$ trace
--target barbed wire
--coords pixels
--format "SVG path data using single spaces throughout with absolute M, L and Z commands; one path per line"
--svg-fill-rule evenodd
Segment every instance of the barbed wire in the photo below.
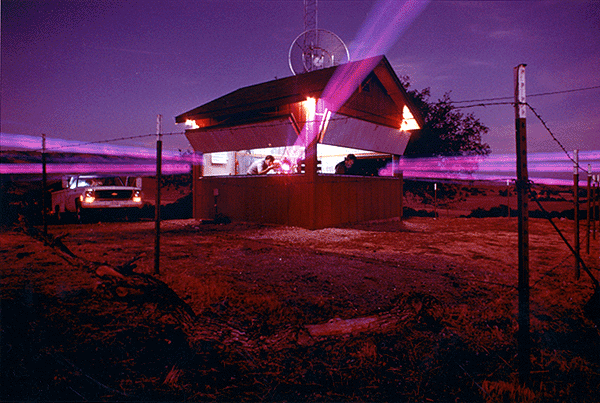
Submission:
M 588 172 L 577 162 L 576 162 L 563 145 L 558 139 L 538 112 L 530 104 L 526 102 L 525 104 L 533 113 L 553 139 L 559 146 L 565 154 L 570 161 L 577 167 L 577 169 L 583 172 Z M 474 104 L 470 105 L 460 106 L 455 106 L 456 109 L 475 107 L 484 107 L 490 105 L 513 105 L 517 104 L 513 101 L 514 102 L 491 102 Z M 541 95 L 546 95 L 551 93 L 547 93 L 545 94 L 538 94 Z M 563 93 L 561 92 L 554 92 L 557 93 Z M 595 87 L 589 87 L 592 88 L 597 88 Z M 495 98 L 498 99 L 503 99 L 501 98 Z
M 540 115 L 529 103 L 524 103 L 534 114 L 542 124 L 547 131 L 553 139 L 559 146 L 563 151 L 569 160 L 571 160 L 578 169 L 584 172 L 588 172 L 582 168 L 577 161 L 576 161 L 571 157 L 566 149 L 550 129 L 546 123 Z
M 493 105 L 513 105 L 515 104 L 514 100 L 513 102 L 493 102 L 479 103 L 470 105 L 460 106 L 452 106 L 456 109 L 460 109 L 474 107 L 483 107 Z
M 600 89 L 600 85 L 594 86 L 571 89 L 556 91 L 541 93 L 531 94 L 527 94 L 527 97 L 533 97 L 553 95 L 560 94 L 568 93 L 577 92 L 595 89 Z M 514 99 L 514 96 L 506 96 L 500 97 L 479 99 L 456 101 L 452 101 L 452 103 L 466 103 L 479 102 L 496 101 L 501 100 Z
M 541 202 L 537 197 L 537 193 L 532 190 L 533 181 L 529 180 L 526 184 L 530 197 L 538 206 L 545 216 L 548 221 L 553 227 L 570 251 L 572 256 L 574 256 L 576 260 L 584 271 L 588 274 L 596 292 L 600 289 L 600 282 L 596 279 L 591 270 L 587 266 L 583 260 L 579 251 L 572 247 L 566 238 L 552 219 L 551 215 L 544 207 Z M 545 275 L 534 284 L 535 287 Z M 548 274 L 556 268 L 554 268 L 547 272 Z
M 514 96 L 505 96 L 503 97 L 486 98 L 480 99 L 465 100 L 459 101 L 450 101 L 454 104 L 466 103 L 481 102 L 495 101 L 504 100 L 514 99 Z
M 73 144 L 68 144 L 52 147 L 46 147 L 45 151 L 52 151 L 72 147 L 78 147 L 88 145 L 109 143 L 126 140 L 136 139 L 150 137 L 159 135 L 155 134 L 142 134 L 144 135 L 139 135 L 124 137 L 109 139 L 92 141 L 84 142 L 80 142 Z M 160 133 L 161 136 L 182 135 L 186 132 L 171 132 L 169 133 Z M 40 152 L 44 151 L 43 149 L 35 149 L 34 151 Z
M 527 97 L 532 97 L 543 96 L 561 94 L 568 93 L 577 92 L 595 89 L 600 89 L 600 85 L 596 86 L 593 86 L 574 89 L 565 90 L 557 91 L 527 95 Z
M 565 256 L 562 260 L 553 267 L 548 270 L 545 271 L 538 279 L 538 280 L 533 283 L 530 287 L 530 289 L 535 289 L 539 283 L 559 268 L 562 267 L 563 263 L 573 255 L 569 253 L 565 255 Z

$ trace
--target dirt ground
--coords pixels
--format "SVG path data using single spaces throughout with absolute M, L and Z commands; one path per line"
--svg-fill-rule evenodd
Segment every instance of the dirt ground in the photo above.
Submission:
M 531 377 L 525 386 L 517 381 L 517 218 L 465 218 L 456 213 L 473 209 L 466 198 L 457 197 L 441 205 L 438 217 L 414 217 L 311 231 L 298 228 L 241 223 L 203 224 L 191 219 L 162 221 L 159 274 L 154 274 L 155 225 L 152 221 L 49 225 L 49 234 L 60 241 L 51 245 L 19 228 L 5 228 L 0 235 L 0 276 L 2 291 L 2 367 L 0 400 L 6 401 L 188 401 L 600 401 L 596 391 L 600 380 L 600 331 L 586 308 L 595 291 L 589 276 L 583 269 L 577 279 L 574 257 L 546 219 L 530 218 L 531 350 Z M 593 277 L 600 278 L 598 239 L 591 239 L 589 252 L 582 256 Z M 569 240 L 573 239 L 573 220 L 553 220 Z M 415 196 L 410 205 L 432 211 L 432 205 Z M 106 266 L 122 270 L 128 280 L 106 273 Z M 123 265 L 138 256 L 135 267 Z M 73 255 L 59 249 L 61 242 Z

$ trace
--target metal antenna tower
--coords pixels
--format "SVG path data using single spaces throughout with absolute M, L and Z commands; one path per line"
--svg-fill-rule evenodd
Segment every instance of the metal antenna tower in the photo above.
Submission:
M 317 0 L 304 0 L 304 31 L 313 30 L 317 30 Z
M 318 41 L 317 34 L 317 0 L 304 0 L 304 31 L 305 33 L 303 46 L 304 52 L 311 53 Z M 312 70 L 312 65 L 309 69 L 309 71 Z
M 300 74 L 334 66 L 348 62 L 350 58 L 347 47 L 339 37 L 331 32 L 317 28 L 317 0 L 304 0 L 304 31 L 293 42 L 289 50 L 288 59 L 291 70 L 293 74 Z

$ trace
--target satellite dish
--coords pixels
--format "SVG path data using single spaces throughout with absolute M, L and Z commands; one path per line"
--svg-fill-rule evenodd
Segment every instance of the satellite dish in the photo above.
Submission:
M 348 62 L 350 58 L 348 49 L 342 40 L 336 35 L 329 31 L 321 29 L 306 30 L 294 40 L 289 51 L 289 65 L 292 72 L 295 75 L 334 66 Z

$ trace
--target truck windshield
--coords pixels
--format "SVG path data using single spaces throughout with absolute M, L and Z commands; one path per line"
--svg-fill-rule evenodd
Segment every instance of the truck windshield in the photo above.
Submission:
M 124 183 L 120 177 L 101 177 L 97 178 L 93 177 L 84 177 L 86 178 L 78 177 L 71 177 L 69 181 L 69 188 L 72 189 L 81 187 L 94 186 L 124 186 Z
M 109 186 L 124 186 L 123 182 L 120 177 L 107 177 L 105 178 L 99 178 L 97 179 L 98 183 L 98 185 Z

